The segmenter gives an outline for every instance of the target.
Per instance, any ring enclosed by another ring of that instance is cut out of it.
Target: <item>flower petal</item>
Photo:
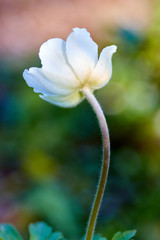
[[[74,28],[73,31],[68,37],[66,41],[66,51],[69,64],[70,63],[81,82],[82,83],[89,78],[98,60],[98,47],[96,43],[94,42],[85,28],[81,29],[77,28]]]
[[[61,107],[68,108],[73,107],[80,103],[84,98],[84,97],[81,92],[76,92],[70,95],[61,96],[59,95],[40,95],[41,98],[51,103]]]
[[[41,60],[42,66],[42,70],[45,76],[49,78],[52,82],[60,87],[71,88],[76,88],[79,86],[79,82],[67,61],[66,54],[66,44],[64,40],[58,38],[54,38],[49,40],[41,45],[39,53],[39,56]]]
[[[103,49],[101,53],[97,64],[88,82],[89,86],[93,89],[98,89],[102,87],[106,84],[107,84],[111,77],[112,73],[112,63],[111,61],[113,53],[115,53],[117,48],[115,45],[111,45],[113,46],[109,46]]]
[[[63,87],[59,86],[56,84],[55,84],[46,77],[44,75],[41,68],[39,68],[33,67],[28,70],[26,68],[23,73],[23,76],[26,81],[27,85],[34,88],[34,92],[39,93],[52,95],[50,94],[58,94],[63,95],[70,94],[74,91],[71,89],[67,89]]]

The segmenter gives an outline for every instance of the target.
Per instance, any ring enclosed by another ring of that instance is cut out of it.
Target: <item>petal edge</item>
[[[98,89],[102,87],[108,83],[111,77],[112,73],[112,55],[116,52],[117,48],[117,46],[113,45],[109,46],[105,47],[100,54],[100,56],[97,64],[88,82],[90,87],[93,89]]]
[[[84,98],[84,97],[81,92],[76,92],[70,95],[63,96],[55,95],[39,95],[42,99],[46,101],[51,103],[52,104],[62,107],[67,108],[73,107],[79,104]]]
[[[94,42],[90,36],[90,33],[84,28],[82,29],[78,28],[74,28],[73,31],[68,37],[66,41],[66,52],[68,61],[74,70],[80,81],[82,84],[90,76],[93,70],[97,63],[98,59],[98,47],[96,43]]]

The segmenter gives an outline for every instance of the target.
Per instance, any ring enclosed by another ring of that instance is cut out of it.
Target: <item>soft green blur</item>
[[[41,66],[36,53],[32,58],[19,64],[12,63],[1,58],[0,67],[0,156],[0,222],[9,222],[15,225],[24,236],[27,234],[27,227],[30,222],[45,221],[53,227],[54,231],[62,231],[66,237],[75,239],[83,235],[97,184],[101,161],[101,138],[97,122],[90,106],[84,101],[74,109],[63,109],[52,105],[42,100],[26,84],[22,77],[23,70],[32,66]],[[160,97],[160,5],[156,4],[153,21],[145,32],[134,31],[130,29],[114,28],[103,32],[110,31],[111,39],[107,42],[102,41],[98,43],[101,49],[107,45],[114,44],[118,46],[118,51],[113,58],[113,75],[109,84],[95,93],[105,112],[110,131],[111,145],[111,167],[107,186],[98,220],[96,231],[109,238],[117,231],[124,231],[128,229],[138,229],[136,240],[158,240],[160,233]]]

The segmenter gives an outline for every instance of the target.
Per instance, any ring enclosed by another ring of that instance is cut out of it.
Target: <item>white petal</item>
[[[66,44],[64,40],[58,38],[54,38],[49,40],[43,44],[40,48],[39,56],[41,60],[42,66],[42,70],[45,76],[49,77],[53,83],[63,88],[63,87],[68,88],[78,88],[76,87],[80,84],[79,82],[67,61],[66,54]]]
[[[102,87],[106,84],[107,84],[111,77],[112,73],[112,61],[111,61],[113,53],[115,53],[117,48],[115,45],[111,45],[113,46],[109,46],[103,49],[101,53],[97,64],[88,82],[89,86],[94,89],[97,89]]]
[[[68,36],[66,43],[66,51],[68,60],[81,82],[82,83],[89,78],[98,60],[98,47],[96,43],[91,39],[90,34],[86,31],[88,30],[84,29],[74,28],[72,33]]]
[[[73,94],[64,96],[56,95],[40,95],[41,98],[49,102],[58,106],[60,106],[66,108],[73,107],[80,103],[84,98],[84,97],[81,92],[76,92]]]
[[[34,88],[34,92],[38,93],[47,94],[59,94],[63,95],[70,94],[74,91],[73,90],[64,88],[61,87],[56,85],[46,77],[44,75],[42,71],[42,69],[34,67],[33,67],[28,70],[27,69],[23,72],[23,76],[26,81],[28,85],[29,86]]]

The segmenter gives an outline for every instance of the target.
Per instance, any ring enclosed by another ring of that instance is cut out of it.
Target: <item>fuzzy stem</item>
[[[93,94],[88,88],[85,88],[81,90],[92,107],[97,117],[101,131],[102,135],[103,151],[103,157],[101,171],[99,179],[98,187],[96,192],[88,223],[85,239],[86,240],[92,240],[94,233],[96,222],[104,192],[108,174],[110,161],[110,144],[108,127],[106,121],[105,117],[100,105],[97,100]]]

